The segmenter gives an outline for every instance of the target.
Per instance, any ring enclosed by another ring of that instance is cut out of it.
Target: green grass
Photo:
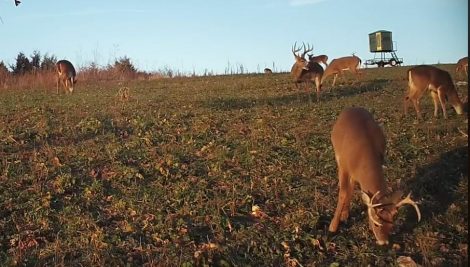
[[[449,119],[432,119],[432,99],[426,94],[421,103],[424,120],[417,124],[414,110],[410,109],[408,117],[403,117],[402,102],[406,84],[406,67],[366,69],[360,81],[349,75],[338,80],[336,88],[328,88],[332,79],[327,80],[321,101],[310,103],[305,92],[296,90],[288,74],[201,77],[129,82],[130,99],[122,102],[117,95],[120,85],[116,83],[78,84],[73,95],[54,95],[55,90],[11,91],[0,92],[0,265],[42,266],[46,265],[97,266],[294,266],[299,263],[305,266],[327,266],[338,262],[342,266],[395,266],[398,256],[409,256],[419,264],[439,266],[468,266],[468,139],[461,132],[468,132],[467,116],[459,116],[449,107]],[[412,197],[420,202],[422,220],[418,224],[412,207],[400,210],[390,247],[378,247],[367,223],[365,209],[356,190],[348,222],[341,225],[337,234],[329,234],[327,229],[336,205],[337,193],[336,165],[330,139],[331,128],[341,109],[350,106],[366,107],[383,126],[387,137],[386,178],[391,187],[413,192]],[[256,217],[251,214],[256,204],[265,216]],[[459,96],[467,96],[467,88],[458,87]],[[453,65],[440,65],[452,71]]]

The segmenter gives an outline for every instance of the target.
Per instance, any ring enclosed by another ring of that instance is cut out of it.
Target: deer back
[[[374,193],[379,190],[383,191],[386,187],[382,168],[386,146],[385,137],[381,128],[368,111],[362,108],[347,108],[341,113],[333,127],[331,138],[338,167],[343,171],[349,174],[352,179],[359,183],[362,190],[366,192],[370,192]]]
[[[454,89],[455,90],[452,79],[449,73],[436,67],[428,65],[420,65],[409,69],[408,72],[408,81],[412,83],[418,87],[427,87],[431,86],[437,88],[443,86]]]
[[[76,71],[73,65],[70,61],[65,60],[61,60],[56,63],[56,65],[57,71],[60,76],[65,75],[65,78],[75,78],[76,76]]]

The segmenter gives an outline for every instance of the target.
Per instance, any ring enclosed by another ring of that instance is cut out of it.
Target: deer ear
[[[361,194],[363,202],[366,204],[369,204],[370,202],[370,198],[368,194],[362,191],[362,194]]]
[[[388,203],[389,202],[396,204],[400,201],[403,195],[403,192],[400,190],[394,192],[390,195]]]

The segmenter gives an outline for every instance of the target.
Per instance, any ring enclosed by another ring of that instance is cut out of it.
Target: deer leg
[[[69,89],[70,93],[73,93],[73,88],[74,84],[73,77],[71,77],[70,80],[70,88]]]
[[[419,101],[420,100],[411,98],[411,100],[414,106],[415,110],[416,111],[418,120],[421,119],[422,119],[419,105]]]
[[[62,89],[65,90],[66,93],[66,87],[67,85],[66,80],[61,79],[61,81]]]
[[[409,96],[405,96],[404,99],[403,104],[404,114],[405,116],[407,115],[410,99],[410,97]]]
[[[350,204],[352,198],[354,186],[352,185],[354,184],[349,181],[347,183],[348,185],[346,189],[345,190],[346,193],[345,200],[344,204],[342,208],[340,220],[342,221],[346,221],[347,220],[349,216]]]
[[[68,92],[69,82],[68,78],[64,80],[65,93],[67,94]]]
[[[343,210],[346,205],[346,202],[350,185],[348,179],[348,175],[338,167],[339,168],[338,172],[339,182],[339,190],[337,206],[335,211],[334,216],[330,223],[329,227],[329,231],[332,232],[336,232],[338,228],[341,216]]]
[[[320,94],[321,88],[322,84],[321,86],[321,81],[320,77],[316,76],[318,77],[315,77],[316,93],[317,103],[320,99]]]
[[[338,75],[338,73],[335,73],[334,76],[332,87],[334,87],[336,79]]]
[[[358,81],[359,83],[359,80],[362,76],[362,72],[361,72],[356,68],[355,67],[354,71],[357,83]]]
[[[59,87],[60,77],[57,77],[56,82],[57,95],[58,93],[59,95]]]
[[[437,93],[438,92],[432,91],[430,93],[432,98],[434,107],[434,112],[433,114],[437,119],[438,115],[439,98],[439,97]]]
[[[445,94],[442,90],[438,89],[437,94],[438,98],[440,102],[443,113],[444,118],[447,119],[447,114],[445,105],[446,103],[446,98]],[[436,100],[434,100],[435,104],[435,115],[437,118],[437,109],[438,109],[437,105]]]

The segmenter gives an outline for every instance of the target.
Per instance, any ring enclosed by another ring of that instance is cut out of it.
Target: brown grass
[[[399,256],[405,256],[422,265],[449,266],[468,266],[468,138],[461,133],[468,133],[468,117],[456,115],[449,107],[449,120],[432,119],[432,100],[428,95],[422,99],[423,122],[416,123],[415,114],[403,117],[402,102],[406,86],[406,67],[365,69],[360,80],[351,75],[338,79],[336,88],[326,87],[320,102],[309,102],[306,94],[295,89],[289,74],[257,75],[234,75],[146,80],[97,80],[81,76],[73,94],[54,95],[55,83],[37,89],[33,80],[21,91],[11,82],[9,89],[0,91],[0,266],[44,266],[282,266],[396,266]],[[400,210],[390,247],[377,247],[367,224],[365,208],[355,193],[349,219],[335,235],[328,234],[327,228],[335,208],[337,193],[336,165],[329,135],[334,121],[343,108],[354,105],[367,108],[383,126],[387,140],[385,176],[390,186],[412,192],[412,197],[420,202],[422,220],[418,224],[412,209]],[[129,99],[121,101],[120,88],[130,87]],[[459,96],[468,96],[468,87],[458,87]],[[453,65],[441,65],[445,69],[453,70]]]

